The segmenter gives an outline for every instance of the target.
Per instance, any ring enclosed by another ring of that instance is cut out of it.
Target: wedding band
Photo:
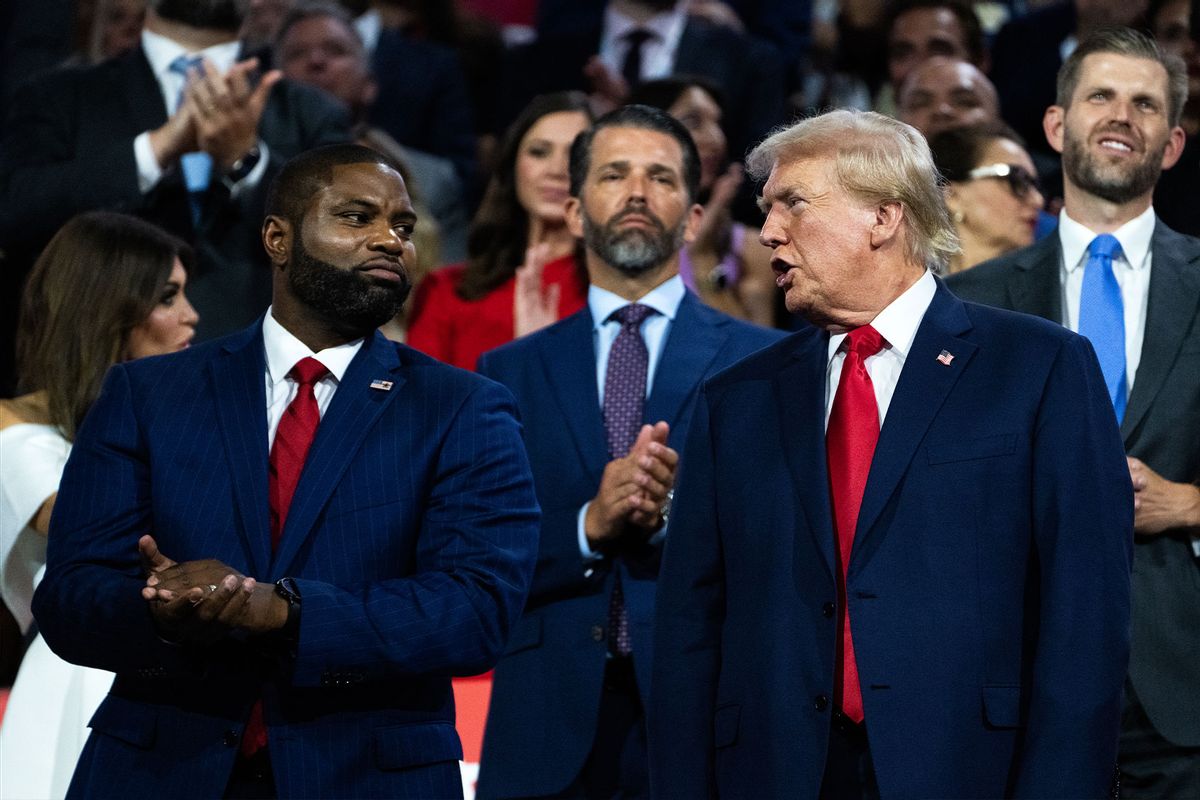
[[[214,593],[217,589],[217,586],[213,584],[209,584],[208,587],[210,593]]]

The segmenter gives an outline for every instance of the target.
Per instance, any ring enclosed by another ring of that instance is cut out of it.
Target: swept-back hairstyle
[[[1178,125],[1188,93],[1187,67],[1179,56],[1162,50],[1154,39],[1142,32],[1126,27],[1112,27],[1097,30],[1085,37],[1063,64],[1058,73],[1056,87],[1056,104],[1067,110],[1078,86],[1083,60],[1091,54],[1113,54],[1150,60],[1162,65],[1167,74],[1168,122],[1172,127]]]
[[[627,105],[604,114],[587,130],[578,136],[572,146],[570,156],[570,194],[578,198],[590,167],[592,143],[597,133],[606,128],[621,127],[656,131],[672,137],[678,142],[682,152],[682,177],[690,202],[698,198],[700,177],[700,159],[695,143],[687,129],[677,120],[662,109],[644,105]]]
[[[528,245],[529,215],[518,200],[516,180],[516,164],[521,142],[538,121],[550,114],[564,112],[582,112],[590,122],[592,115],[586,96],[580,92],[570,91],[540,95],[532,99],[506,131],[499,148],[494,168],[479,208],[473,219],[468,233],[466,266],[457,293],[465,300],[479,300],[509,279],[523,262]]]
[[[942,272],[952,255],[958,252],[959,243],[946,206],[937,171],[925,139],[915,128],[879,113],[850,110],[835,110],[803,120],[774,132],[751,152],[747,159],[749,174],[757,181],[763,181],[781,158],[832,157],[836,176],[840,185],[850,196],[871,205],[895,202],[902,206],[907,253],[912,262],[923,264],[935,272]]]
[[[67,222],[47,245],[29,275],[23,292],[17,342],[18,381],[23,391],[47,393],[50,420],[72,441],[82,418],[98,396],[107,368],[126,357],[130,332],[147,318],[160,300],[177,258],[189,272],[195,264],[190,246],[143,220],[121,214],[99,211],[82,214]]]

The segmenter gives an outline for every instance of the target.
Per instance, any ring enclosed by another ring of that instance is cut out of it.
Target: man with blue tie
[[[544,515],[532,593],[495,676],[478,781],[479,798],[550,797],[644,797],[648,794],[644,709],[649,691],[651,622],[658,565],[678,458],[676,450],[688,426],[701,380],[780,336],[709,309],[686,290],[678,274],[679,249],[695,236],[703,211],[695,201],[699,176],[699,154],[685,128],[664,112],[644,106],[626,106],[603,117],[575,140],[571,149],[567,224],[584,240],[590,284],[587,308],[555,325],[483,355],[479,371],[505,384],[516,396]]]
[[[769,137],[748,158],[750,173],[762,178],[763,232],[788,308],[812,325],[706,381],[692,421],[658,586],[650,737],[652,786],[656,797],[875,798],[1099,797],[1108,794],[1114,778],[1121,685],[1127,663],[1132,490],[1102,375],[1088,340],[1043,320],[959,301],[934,277],[958,246],[928,147],[916,129],[876,113],[835,111],[800,122]]]
[[[69,793],[71,797],[462,797],[451,676],[487,671],[499,656],[526,597],[536,552],[538,510],[511,397],[504,388],[390,342],[375,329],[394,316],[409,291],[415,216],[401,177],[387,158],[363,146],[338,145],[311,151],[286,164],[272,186],[262,238],[273,268],[274,302],[259,322],[239,333],[166,357],[117,365],[77,437],[56,503],[44,580],[34,599],[34,614],[46,640],[64,659],[117,672],[111,693],[97,711]]]
[[[1175,233],[1157,218],[1150,202],[1161,171],[1175,165],[1183,149],[1184,133],[1178,124],[1187,93],[1186,66],[1139,32],[1119,29],[1094,34],[1082,41],[1059,72],[1057,104],[1045,112],[1045,132],[1050,144],[1063,155],[1065,201],[1057,233],[1030,247],[952,277],[946,283],[961,297],[1041,316],[1084,334],[1095,347],[1128,455],[1136,502],[1131,659],[1123,712],[1120,754],[1123,792],[1131,796],[1200,797],[1200,557],[1200,311],[1200,240]]]

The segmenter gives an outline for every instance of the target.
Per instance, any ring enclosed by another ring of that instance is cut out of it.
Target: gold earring
[[[952,213],[952,218],[955,224],[961,225],[965,220],[965,214],[960,210],[953,210]]]

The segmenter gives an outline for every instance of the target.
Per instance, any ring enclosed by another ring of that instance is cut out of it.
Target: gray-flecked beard
[[[683,246],[686,220],[681,219],[675,231],[668,231],[659,218],[643,208],[618,213],[601,226],[584,210],[582,214],[584,244],[605,262],[629,277],[636,277],[662,265]],[[624,216],[632,212],[650,219],[655,231],[649,231],[640,229],[618,230],[616,226]]]
[[[1140,162],[1132,165],[1105,164],[1087,150],[1087,140],[1067,136],[1062,156],[1064,172],[1077,187],[1091,194],[1113,203],[1122,204],[1140,197],[1153,189],[1162,173],[1161,164],[1167,142],[1155,151],[1147,151]]]

